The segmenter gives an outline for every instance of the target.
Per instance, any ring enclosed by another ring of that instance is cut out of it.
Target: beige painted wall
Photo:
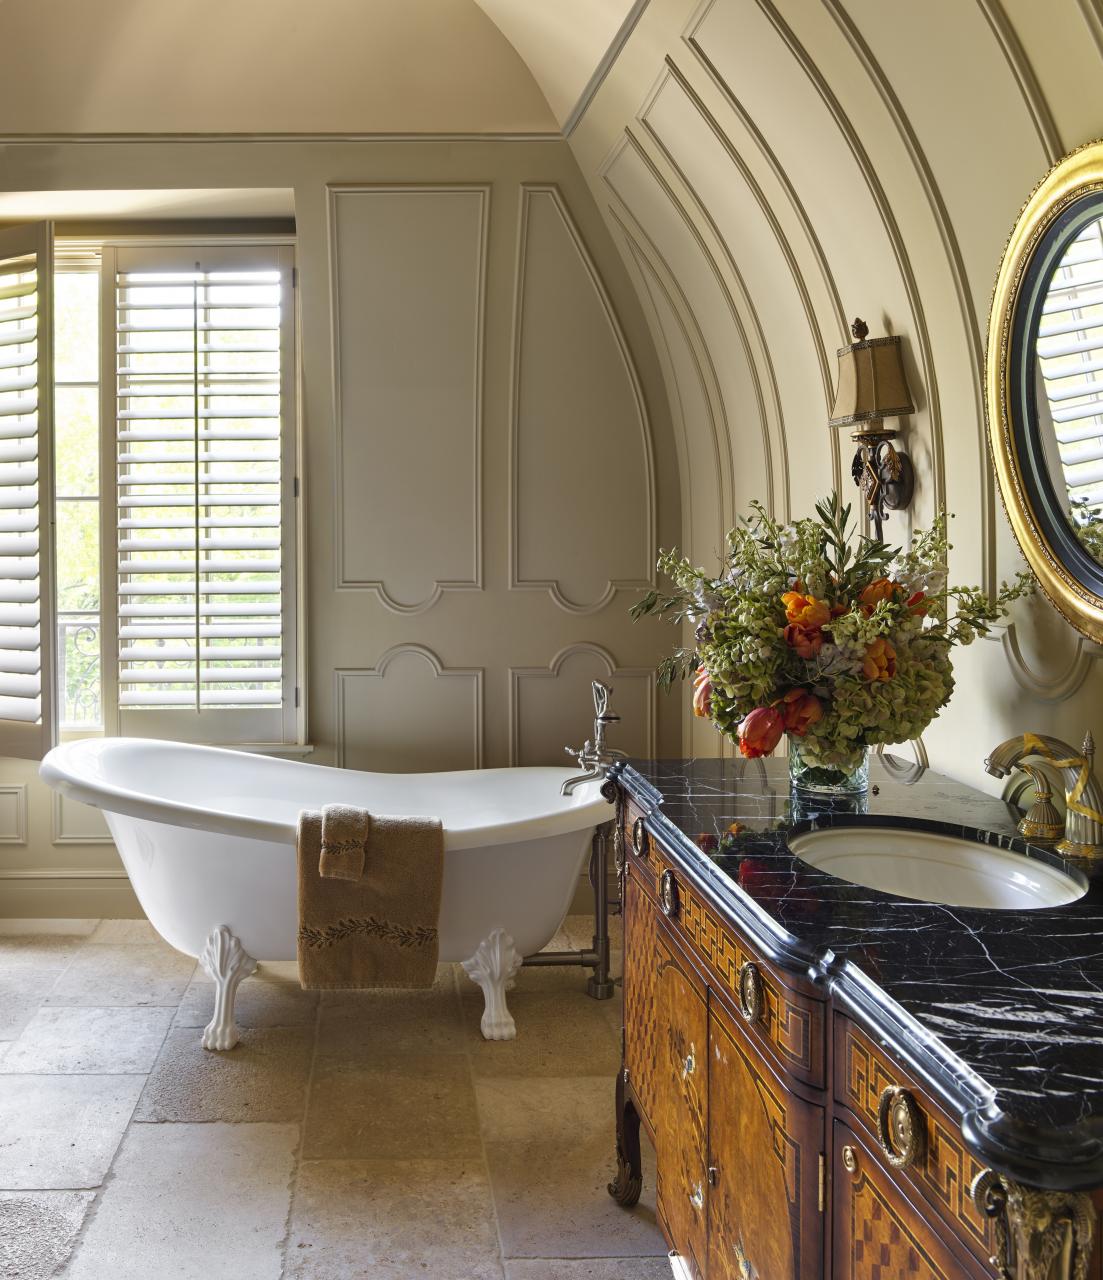
[[[314,761],[373,769],[429,769],[564,761],[563,746],[580,744],[591,728],[590,679],[610,679],[624,721],[615,740],[640,753],[678,751],[678,708],[671,700],[655,700],[651,672],[667,636],[657,624],[633,625],[626,614],[639,585],[649,580],[657,546],[679,536],[677,469],[664,391],[645,321],[628,276],[565,142],[74,143],[6,146],[0,180],[10,190],[146,187],[292,186],[295,193],[303,390],[309,732]],[[57,802],[25,763],[0,761],[0,914],[107,916],[137,910],[113,848],[93,810]]]
[[[857,313],[877,332],[901,333],[918,410],[906,423],[905,441],[919,472],[914,508],[885,527],[888,537],[902,537],[943,503],[954,513],[952,571],[956,581],[991,585],[1020,567],[985,450],[981,378],[988,300],[1006,238],[1026,194],[1061,153],[1099,135],[1103,12],[1097,0],[929,0],[921,6],[865,0],[652,0],[570,141],[643,299],[670,394],[680,467],[684,546],[698,562],[711,563],[724,531],[752,497],[763,497],[778,516],[801,514],[842,475],[848,488],[851,444],[827,428],[837,349]],[[994,744],[1025,729],[1055,733],[1077,744],[1103,711],[1101,650],[1084,642],[1039,598],[1016,608],[1012,625],[959,655],[954,700],[924,738],[933,765],[994,790],[980,763]],[[717,750],[716,735],[686,716],[687,739],[702,753]]]

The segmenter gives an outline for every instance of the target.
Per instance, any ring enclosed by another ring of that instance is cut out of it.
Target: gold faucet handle
[[[1018,830],[1027,839],[1037,843],[1049,843],[1057,840],[1064,834],[1064,820],[1052,802],[1052,792],[1049,781],[1041,769],[1021,762],[1020,767],[1032,780],[1035,793],[1034,803],[1018,824]]]

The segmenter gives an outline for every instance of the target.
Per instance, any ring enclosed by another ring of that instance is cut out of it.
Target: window
[[[57,709],[62,732],[106,732],[220,743],[280,743],[301,739],[297,689],[293,276],[291,247],[275,244],[174,244],[145,241],[75,246],[58,243],[54,288],[53,404],[56,423],[53,481],[56,534],[56,626],[40,633],[56,635]],[[26,699],[16,711],[41,714],[46,701],[30,697],[45,646],[37,643],[42,590],[37,578],[4,578],[6,541],[32,565],[29,549],[42,524],[37,506],[0,509],[0,699],[8,687]],[[5,437],[0,425],[0,503],[6,486],[19,502],[30,498],[31,465],[43,447],[43,434]],[[14,347],[21,386],[46,373],[28,330]],[[0,341],[20,323],[0,276]],[[14,273],[24,316],[43,291],[27,293],[42,276]],[[11,429],[28,432],[37,422],[26,400]],[[0,424],[4,424],[4,382],[0,380]],[[0,722],[13,707],[0,700]]]

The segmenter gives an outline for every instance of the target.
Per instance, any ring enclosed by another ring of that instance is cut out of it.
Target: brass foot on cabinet
[[[1086,1280],[1094,1235],[1094,1209],[1088,1193],[1046,1191],[1022,1186],[987,1169],[977,1176],[970,1191],[978,1210],[994,1221],[997,1255],[991,1260],[1004,1280]]]
[[[614,1180],[607,1185],[608,1192],[621,1207],[630,1208],[636,1205],[640,1197],[642,1189],[642,1175],[634,1171],[628,1162],[618,1152],[617,1163],[617,1170]]]

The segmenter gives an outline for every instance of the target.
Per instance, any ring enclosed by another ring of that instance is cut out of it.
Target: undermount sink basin
[[[789,838],[789,849],[810,866],[854,884],[911,899],[952,906],[1004,910],[1026,910],[1060,906],[1076,901],[1087,891],[1085,881],[1041,860],[975,840],[926,830],[873,825],[851,826],[840,825],[807,831]]]

